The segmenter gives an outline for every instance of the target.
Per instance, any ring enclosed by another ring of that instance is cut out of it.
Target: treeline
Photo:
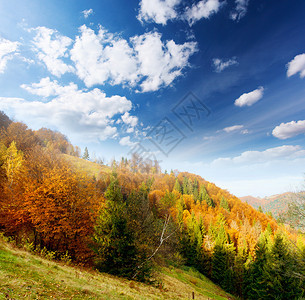
[[[193,266],[229,292],[246,299],[298,299],[304,295],[305,257],[305,246],[304,237],[291,229],[277,223],[273,218],[254,209],[229,193],[193,174],[174,171],[164,174],[156,162],[142,160],[139,156],[112,162],[110,171],[104,171],[98,179],[90,178],[69,164],[60,153],[79,156],[79,149],[72,146],[62,134],[46,129],[32,131],[24,124],[11,121],[3,112],[0,116],[1,133],[0,138],[0,230],[20,244],[29,243],[34,251],[43,249],[54,252],[55,259],[68,256],[75,262],[93,266],[101,271],[143,281],[153,281],[154,264],[172,264]]]

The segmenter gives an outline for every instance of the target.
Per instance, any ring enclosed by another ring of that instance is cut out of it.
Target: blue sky
[[[46,127],[63,132],[71,141],[83,149],[87,146],[91,155],[103,158],[107,161],[137,152],[146,157],[159,159],[163,169],[185,171],[196,173],[237,195],[265,196],[292,190],[304,181],[305,157],[305,2],[301,0],[207,0],[185,1],[181,0],[43,1],[12,1],[0,1],[0,108],[16,121],[22,121],[34,129]]]

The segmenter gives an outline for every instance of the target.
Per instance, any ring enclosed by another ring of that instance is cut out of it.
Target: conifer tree
[[[175,184],[173,190],[178,192],[181,193],[182,193],[181,186],[178,180],[179,179],[176,179]]]
[[[212,259],[212,272],[211,276],[213,281],[218,284],[222,286],[224,284],[225,278],[225,273],[227,268],[227,264],[226,260],[227,260],[226,256],[226,252],[224,246],[221,244],[216,244],[213,254]]]
[[[228,201],[223,197],[222,197],[220,202],[220,206],[227,210],[228,211],[230,211],[230,209]]]
[[[95,232],[93,237],[94,243],[92,248],[97,255],[95,263],[98,270],[112,274],[121,276],[131,278],[134,272],[137,253],[134,241],[134,236],[132,231],[128,227],[126,216],[126,206],[123,201],[123,197],[118,185],[118,180],[113,178],[105,194],[106,200],[106,204],[99,214],[95,227]]]
[[[183,180],[182,188],[183,194],[188,194],[188,187],[189,181],[187,177],[184,177]]]
[[[246,274],[244,284],[244,297],[247,299],[268,299],[266,289],[268,279],[267,272],[268,267],[267,262],[268,264],[268,258],[267,241],[264,237],[256,246],[255,255],[255,260],[250,266]]]
[[[304,289],[304,279],[300,278],[296,272],[296,271],[301,269],[301,267],[298,263],[294,256],[292,256],[288,245],[280,234],[276,234],[273,245],[271,251],[268,274],[270,279],[266,287],[266,291],[268,296],[273,295],[277,295],[277,299],[300,299],[304,293],[304,290],[302,290],[302,285]]]
[[[215,207],[215,205],[213,199],[211,198],[210,197],[207,192],[205,186],[202,186],[200,190],[199,201],[201,202],[206,201],[207,205],[211,207]]]

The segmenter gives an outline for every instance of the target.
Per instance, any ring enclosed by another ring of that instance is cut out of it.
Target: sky
[[[88,147],[91,158],[101,158],[108,162],[137,153],[144,159],[157,159],[164,171],[177,170],[195,173],[238,196],[252,195],[262,197],[295,190],[304,182],[305,158],[305,0],[128,0],[77,0],[27,1],[0,1],[0,109],[14,120],[24,122],[34,130],[45,127],[64,133],[75,146]]]

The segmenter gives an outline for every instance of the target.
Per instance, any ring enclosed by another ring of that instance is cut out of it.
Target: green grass
[[[84,159],[73,156],[68,155],[66,154],[62,154],[62,155],[65,159],[67,161],[78,170],[82,171],[86,173],[90,176],[94,177],[98,179],[102,172],[103,173],[107,173],[111,172],[110,168],[107,166],[103,166],[97,163],[92,162]]]
[[[104,274],[88,269],[84,269],[48,260],[16,248],[0,239],[0,299],[191,299],[192,293],[195,292],[195,299],[227,299],[232,296],[226,293],[200,273],[190,268],[162,268],[158,276],[162,284],[159,288],[144,284]]]

